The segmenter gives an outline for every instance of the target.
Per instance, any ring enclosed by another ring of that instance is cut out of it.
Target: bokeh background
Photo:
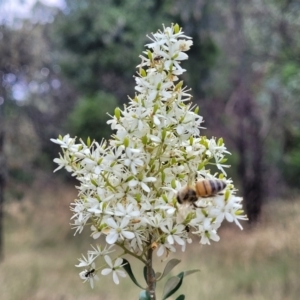
[[[197,104],[205,121],[201,135],[223,137],[231,155],[228,162],[232,167],[229,172],[244,199],[244,207],[250,219],[242,232],[230,223],[220,230],[221,241],[210,246],[194,245],[176,257],[183,261],[172,273],[197,267],[202,271],[186,278],[181,289],[188,299],[275,299],[299,299],[300,289],[300,199],[299,195],[300,177],[300,0],[193,0],[189,1],[171,0],[85,0],[0,0],[0,249],[2,259],[0,265],[0,298],[6,300],[33,299],[62,299],[137,299],[139,291],[127,277],[117,288],[109,277],[102,277],[93,291],[88,284],[82,284],[74,266],[81,254],[86,252],[93,241],[87,232],[74,237],[69,225],[71,214],[68,206],[76,197],[75,181],[64,170],[53,175],[53,159],[58,156],[59,147],[49,140],[68,133],[85,139],[89,136],[97,140],[109,137],[112,132],[106,122],[116,106],[122,107],[134,93],[134,75],[147,39],[146,35],[177,22],[188,36],[193,37],[194,45],[188,53],[190,59],[182,64],[187,71],[183,77],[186,85],[192,88],[193,102]],[[138,277],[142,277],[141,268],[137,263],[134,267]],[[157,271],[162,268],[162,261],[156,260]]]

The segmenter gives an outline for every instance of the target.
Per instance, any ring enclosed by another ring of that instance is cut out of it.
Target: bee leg
[[[191,203],[193,204],[194,208],[205,208],[205,206],[198,206],[196,203],[196,202]]]
[[[191,203],[193,204],[194,208],[198,208],[197,204],[196,203],[196,202]]]

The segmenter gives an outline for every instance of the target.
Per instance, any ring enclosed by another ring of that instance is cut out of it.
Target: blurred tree
[[[117,106],[117,100],[112,94],[108,94],[103,92],[99,92],[93,96],[87,96],[82,99],[80,99],[78,104],[71,113],[69,117],[69,127],[73,136],[77,136],[81,138],[85,141],[89,137],[96,140],[100,142],[102,138],[108,139],[112,133],[109,126],[105,123],[108,121],[109,117],[106,113],[114,114],[114,110]]]
[[[49,41],[47,37],[47,28],[53,20],[56,10],[37,2],[32,12],[31,19],[19,19],[13,17],[13,10],[11,15],[2,15],[0,28],[0,144],[0,257],[3,249],[2,236],[2,213],[4,198],[4,183],[7,183],[7,196],[11,193],[14,197],[23,193],[24,186],[21,187],[22,191],[18,191],[19,187],[18,183],[27,185],[32,178],[32,165],[39,160],[41,153],[51,154],[50,149],[56,149],[49,140],[53,135],[57,135],[58,126],[48,126],[56,122],[59,115],[68,112],[71,105],[64,99],[65,106],[58,103],[63,97],[70,94],[67,88],[63,92],[59,92],[60,87],[66,87],[59,77],[58,67],[52,64]],[[5,2],[4,0],[0,5],[1,10]]]
[[[5,95],[5,90],[2,83],[0,85],[0,261],[3,260],[3,213],[4,197],[4,193],[7,169],[6,168],[6,160],[4,150],[5,127],[4,116],[5,118],[5,107],[4,103]],[[1,73],[0,76],[2,75]]]
[[[174,6],[172,1],[143,1],[137,0],[124,3],[117,1],[108,0],[100,3],[96,1],[70,1],[68,4],[69,14],[60,14],[52,25],[51,23],[58,12],[57,9],[48,7],[39,2],[33,8],[31,19],[19,20],[2,30],[1,59],[1,69],[3,82],[7,95],[10,105],[8,123],[9,137],[7,146],[12,157],[21,158],[9,160],[16,167],[24,170],[34,163],[43,161],[44,156],[50,157],[54,155],[55,147],[49,143],[49,138],[60,134],[79,94],[80,99],[88,99],[97,98],[98,92],[103,91],[110,93],[125,102],[128,94],[132,94],[134,83],[132,76],[132,66],[139,62],[137,55],[145,40],[145,33],[160,27],[162,22],[169,23],[179,11]],[[60,72],[61,65],[70,80],[72,88]],[[58,35],[48,33],[54,28],[58,29]],[[58,42],[66,51],[55,48]],[[100,120],[95,119],[95,127],[98,128]],[[208,45],[197,51],[204,53]],[[143,15],[143,18],[136,18],[137,15]],[[207,64],[205,58],[201,64]]]
[[[201,1],[197,1],[197,10],[189,3],[184,10],[180,1],[161,1],[153,0],[149,1],[135,0],[128,2],[109,0],[99,2],[95,1],[67,1],[68,10],[57,17],[54,26],[53,39],[58,45],[57,57],[64,73],[78,89],[78,93],[82,95],[79,99],[78,103],[71,115],[71,122],[69,122],[68,130],[82,137],[102,132],[104,129],[101,110],[110,106],[110,101],[105,102],[105,98],[102,99],[103,104],[97,108],[98,91],[104,91],[115,96],[121,103],[126,101],[128,93],[132,95],[134,87],[134,81],[132,77],[133,67],[139,63],[138,54],[146,40],[145,33],[161,28],[161,23],[167,24],[178,21],[194,39],[194,46],[191,51],[191,56],[196,58],[186,67],[197,76],[188,78],[189,82],[199,95],[203,93],[202,83],[208,78],[209,70],[213,64],[217,49],[205,29],[207,21],[202,16],[208,17],[209,7],[207,0],[204,5],[205,9],[202,13]],[[183,12],[187,9],[191,12],[195,12],[192,19],[186,19],[187,15]],[[99,133],[96,138],[100,138]]]
[[[212,78],[218,83],[218,87],[215,91],[213,105],[224,111],[224,116],[220,120],[224,125],[220,127],[220,123],[210,124],[210,126],[222,128],[225,136],[229,137],[238,152],[239,157],[238,170],[242,185],[248,215],[251,221],[257,221],[263,200],[268,195],[277,196],[282,195],[284,184],[282,163],[285,151],[283,146],[287,137],[286,133],[292,128],[299,132],[298,112],[300,103],[296,86],[300,87],[299,74],[299,19],[300,7],[297,1],[254,1],[242,2],[234,0],[229,0],[226,5],[218,5],[215,16],[220,17],[219,24],[223,24],[218,33],[213,32],[213,37],[217,40],[222,51]],[[295,159],[293,168],[300,168]]]
[[[137,0],[127,1],[112,0],[98,1],[88,1],[72,0],[67,2],[68,9],[67,14],[62,13],[57,19],[55,23],[56,30],[55,39],[59,41],[58,44],[60,50],[60,60],[61,66],[64,72],[78,89],[81,94],[89,94],[96,93],[100,90],[114,94],[121,102],[125,102],[129,93],[132,93],[134,86],[134,81],[132,77],[133,72],[132,68],[139,63],[138,54],[146,40],[145,33],[150,32],[161,26],[161,19],[169,24],[170,18],[166,12],[171,8],[171,1],[158,1],[154,0],[146,1]]]
[[[9,103],[10,113],[8,117],[8,121],[14,129],[14,136],[11,136],[14,144],[13,150],[19,149],[23,155],[32,151],[29,144],[25,147],[17,144],[26,138],[24,122],[33,126],[37,139],[34,152],[38,150],[44,155],[53,157],[55,149],[49,141],[50,137],[56,136],[61,130],[65,117],[72,107],[75,100],[74,94],[65,81],[60,75],[60,67],[54,63],[51,51],[51,45],[48,35],[49,28],[51,24],[46,22],[43,24],[29,20],[17,20],[18,22],[9,26],[2,26],[2,42],[0,48],[0,66],[2,83],[7,95],[4,101]],[[46,7],[38,3],[37,7],[42,15],[44,11],[48,15],[52,8]],[[38,154],[35,159],[31,160],[32,163],[40,158]],[[16,157],[21,157],[15,151]],[[28,162],[23,161],[25,165],[28,166]]]
[[[112,95],[121,102],[125,102],[128,94],[132,96],[134,84],[131,67],[140,62],[137,56],[145,40],[145,32],[150,32],[160,27],[162,23],[178,22],[193,39],[194,45],[189,53],[190,59],[184,66],[188,71],[186,81],[192,88],[195,102],[199,104],[209,130],[206,134],[222,135],[237,151],[237,169],[251,221],[257,221],[263,200],[267,195],[278,196],[282,192],[285,181],[296,186],[300,168],[298,159],[300,128],[298,112],[300,107],[299,91],[300,73],[299,59],[300,45],[299,40],[300,6],[297,0],[254,0],[242,2],[236,0],[218,1],[198,0],[185,2],[181,1],[134,0],[129,2],[116,0],[86,1],[68,1],[66,10],[58,15],[53,24],[29,21],[24,22],[23,27],[11,28],[2,34],[1,55],[1,68],[4,87],[8,98],[14,99],[15,107],[9,106],[9,139],[11,144],[19,143],[28,147],[33,139],[42,153],[50,155],[55,147],[49,146],[49,139],[66,129],[83,138],[94,133],[96,139],[101,139],[105,127],[104,112],[112,111],[113,105]],[[52,19],[53,13],[38,3],[33,14],[36,20]],[[28,131],[23,139],[24,127],[34,127]],[[64,120],[70,120],[67,127],[63,127]],[[40,156],[33,151],[27,151],[35,157]],[[16,158],[21,156],[9,149]],[[29,135],[33,130],[35,135]]]
[[[56,29],[55,39],[59,40],[58,45],[64,52],[60,51],[62,68],[65,73],[79,89],[81,93],[92,93],[101,89],[116,95],[118,99],[125,99],[129,92],[133,91],[134,83],[132,76],[132,67],[140,62],[137,56],[146,39],[145,33],[161,28],[161,24],[178,23],[183,26],[186,32],[194,38],[194,45],[189,53],[194,59],[192,63],[188,62],[189,73],[194,74],[188,78],[189,83],[199,94],[203,93],[203,86],[209,75],[209,71],[214,62],[218,51],[210,35],[208,25],[212,8],[209,1],[198,0],[186,3],[168,0],[162,1],[152,0],[148,1],[136,0],[125,2],[114,0],[101,1],[67,1],[68,7],[68,13],[59,15],[55,25]]]

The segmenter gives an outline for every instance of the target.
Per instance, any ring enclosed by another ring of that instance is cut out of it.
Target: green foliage
[[[34,180],[34,175],[32,171],[31,173],[28,169],[26,170],[18,168],[11,168],[9,171],[9,176],[17,183],[21,184],[30,185],[32,184]]]
[[[296,64],[291,62],[287,62],[287,63],[283,65],[281,72],[281,78],[282,76],[283,83],[287,84],[292,80],[296,79],[299,74],[299,66]]]
[[[219,54],[219,50],[216,44],[209,35],[204,37],[197,36],[197,31],[192,32],[194,44],[189,53],[189,59],[186,65],[186,67],[189,71],[187,75],[188,76],[187,80],[192,88],[195,94],[201,96],[211,94],[211,90],[215,87],[215,85],[211,86],[209,85],[205,87],[203,83],[206,83],[206,86],[210,77],[210,72],[214,66],[217,58]],[[196,23],[194,28],[197,28]]]
[[[206,28],[212,5],[208,3],[203,6],[201,19],[193,14],[194,2],[184,4],[179,1],[157,1],[153,0],[145,1],[141,0],[121,1],[112,0],[83,2],[79,0],[67,1],[70,12],[66,15],[59,16],[54,25],[54,39],[62,51],[58,55],[60,63],[64,72],[83,93],[95,92],[101,89],[113,93],[122,99],[132,92],[134,82],[132,78],[132,66],[139,64],[139,51],[146,42],[145,32],[152,32],[163,25],[171,22],[180,24],[188,35],[192,36],[194,44],[189,54],[190,59],[185,66],[192,75],[188,79],[191,87],[198,93],[203,93],[202,82],[207,80],[212,67],[218,54],[218,49]]]
[[[199,270],[189,270],[191,271],[182,272],[177,275],[170,278],[169,278],[164,287],[163,298],[163,300],[168,298],[172,295],[179,289],[182,284],[183,280],[184,277],[194,273],[197,272],[201,271]],[[183,299],[181,298],[184,297],[184,295],[180,295],[179,298],[179,299]]]
[[[144,290],[140,292],[139,296],[139,300],[151,300],[151,298],[149,292],[145,290]]]
[[[79,276],[74,275],[74,257],[78,257],[84,250],[83,238],[88,243],[92,237],[81,235],[73,236],[70,231],[69,218],[69,204],[77,195],[72,186],[64,185],[60,179],[50,180],[48,176],[44,177],[39,174],[38,178],[41,182],[35,182],[30,189],[22,187],[25,194],[24,202],[6,201],[4,218],[5,258],[1,265],[0,276],[1,281],[0,288],[1,299],[34,299],[33,295],[51,295],[52,299],[75,299],[93,300],[98,299],[138,299],[139,290],[127,276],[117,287],[109,277],[100,275],[100,284],[96,284],[93,290],[88,283],[83,284],[79,282]],[[189,276],[179,291],[185,294],[187,300],[213,300],[217,299],[228,300],[255,299],[298,299],[300,291],[299,280],[300,276],[299,259],[300,239],[298,238],[300,222],[300,201],[299,197],[293,201],[275,201],[267,204],[264,211],[266,214],[255,230],[251,231],[245,230],[236,235],[228,230],[230,238],[223,237],[221,242],[199,249],[199,245],[194,245],[185,252],[180,254],[184,264],[183,269],[191,269],[197,265],[204,271],[197,276]],[[157,299],[161,300],[162,285],[160,282],[157,286]],[[132,270],[140,270],[140,262],[133,261]],[[177,294],[168,299],[177,299]]]
[[[129,261],[123,258],[123,267],[127,273],[134,284],[143,289],[145,288],[141,286],[136,279],[132,271],[131,265],[130,265]],[[143,293],[142,291],[141,293]]]
[[[176,259],[170,259],[172,260],[168,261],[164,269],[163,273],[158,276],[155,277],[157,278],[155,279],[160,280],[167,275],[168,275],[173,268],[180,263],[180,260]]]
[[[282,169],[285,180],[290,184],[288,185],[295,187],[299,189],[300,167],[300,128],[298,128],[298,133],[297,135],[292,137],[292,142],[288,147],[281,163],[281,169]]]
[[[184,277],[189,275],[201,271],[199,270],[191,270],[182,272],[175,276],[170,277],[167,281],[164,287],[163,299],[167,299],[179,289],[182,284]],[[123,267],[127,273],[134,284],[143,289],[140,293],[139,298],[141,300],[147,300],[151,298],[147,290],[144,289],[137,281],[132,271],[131,265],[127,260],[123,258]],[[163,273],[157,272],[155,277],[157,282],[164,277],[177,265],[181,262],[177,259],[171,259],[166,265],[164,269]],[[143,270],[145,280],[147,283],[147,267],[145,266]],[[185,300],[185,295],[181,295],[176,299]],[[156,274],[152,268],[153,276]]]
[[[93,96],[88,96],[81,98],[70,115],[68,122],[68,126],[72,134],[77,136],[81,138],[86,141],[88,137],[96,140],[100,142],[102,138],[108,138],[111,134],[110,126],[106,124],[106,123],[109,118],[108,113],[112,115],[117,104],[117,99],[112,95],[104,92],[100,92]]]
[[[265,3],[259,3],[255,6],[246,2],[236,4],[232,0],[221,6],[217,1],[171,1],[141,0],[123,1],[113,0],[93,1],[67,0],[68,13],[59,15],[53,25],[54,29],[53,41],[60,47],[56,55],[64,73],[85,98],[89,98],[100,90],[113,94],[122,102],[126,101],[128,95],[132,96],[134,83],[132,76],[132,67],[139,63],[139,50],[146,41],[145,33],[153,31],[170,22],[177,23],[184,28],[185,33],[192,37],[194,44],[189,53],[189,60],[182,65],[187,70],[185,79],[193,90],[194,102],[201,98],[200,109],[205,121],[204,126],[212,129],[209,135],[218,134],[235,141],[239,133],[237,121],[241,114],[236,108],[235,99],[243,98],[241,93],[247,93],[245,99],[253,99],[251,105],[256,106],[258,117],[262,123],[262,135],[266,134],[269,124],[277,124],[269,130],[264,149],[264,153],[270,153],[266,159],[271,166],[278,165],[278,157],[287,157],[286,161],[295,161],[292,154],[283,152],[278,156],[278,149],[268,147],[274,143],[272,139],[283,145],[278,139],[278,135],[284,136],[279,131],[289,123],[293,123],[299,111],[299,69],[298,65],[299,41],[298,35],[299,29],[297,18],[299,10],[295,0],[289,1],[276,0]],[[93,136],[94,131],[89,133],[87,127],[84,134],[76,132],[79,136]],[[253,151],[247,147],[249,160],[248,165],[253,165],[251,159]],[[242,83],[249,88],[245,91],[238,86]],[[254,121],[246,114],[250,124]],[[236,165],[242,160],[237,158]],[[286,179],[294,177],[290,174]]]
[[[111,0],[99,1],[89,1],[73,0],[67,2],[70,11],[68,15],[62,15],[58,17],[55,26],[55,40],[58,41],[63,53],[60,57],[60,62],[64,72],[83,93],[88,93],[97,91],[101,89],[114,93],[119,96],[126,96],[133,90],[132,69],[139,61],[138,57],[139,51],[146,41],[145,33],[154,31],[164,22],[171,22],[168,13],[170,9],[171,1],[164,1],[160,3],[154,0],[144,1],[140,0],[122,1]]]

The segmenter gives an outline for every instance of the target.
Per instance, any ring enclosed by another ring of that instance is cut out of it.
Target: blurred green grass
[[[33,299],[38,300],[61,300],[82,299],[91,300],[138,299],[139,290],[128,277],[117,286],[113,284],[111,278],[100,276],[100,281],[95,281],[95,289],[91,289],[88,283],[83,284],[78,275],[79,269],[74,267],[82,253],[86,253],[94,242],[87,234],[74,236],[69,224],[70,213],[69,204],[77,195],[73,187],[65,185],[57,181],[36,182],[29,191],[24,191],[25,196],[22,201],[11,201],[5,205],[4,259],[0,268],[0,299],[7,300]],[[250,229],[244,224],[245,229],[241,231],[230,223],[220,230],[221,241],[210,246],[202,246],[196,242],[183,253],[179,251],[176,257],[183,261],[174,269],[173,275],[185,270],[199,268],[201,272],[186,277],[179,292],[186,294],[186,299],[200,299],[209,300],[222,299],[226,300],[263,299],[283,300],[290,299],[299,299],[300,289],[299,281],[300,275],[300,241],[299,237],[300,217],[300,198],[293,201],[278,201],[265,205],[261,221],[255,228]],[[142,283],[142,267],[129,257],[136,275]],[[154,267],[156,271],[161,271],[166,262],[156,259]],[[161,299],[163,282],[158,282],[157,297]]]

